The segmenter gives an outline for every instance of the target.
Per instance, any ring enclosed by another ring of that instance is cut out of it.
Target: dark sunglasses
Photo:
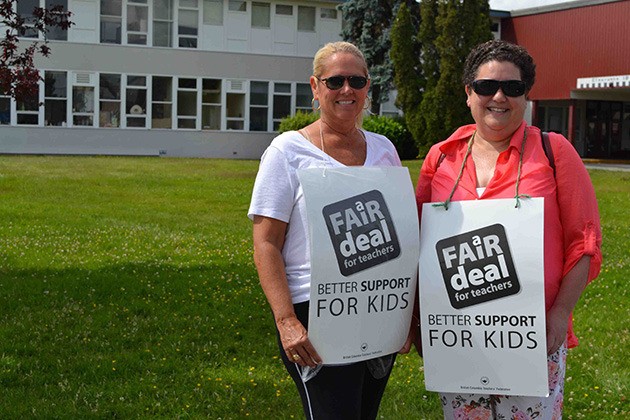
[[[487,96],[491,96],[495,95],[499,88],[501,89],[504,94],[509,97],[517,97],[523,95],[526,89],[526,83],[520,80],[509,80],[503,81],[488,79],[480,79],[472,82],[472,88],[478,95]]]
[[[338,90],[342,88],[347,79],[350,87],[357,90],[362,89],[367,85],[368,79],[362,76],[341,76],[339,75],[320,79],[319,77],[315,76],[320,81],[324,82],[328,89],[333,90]]]

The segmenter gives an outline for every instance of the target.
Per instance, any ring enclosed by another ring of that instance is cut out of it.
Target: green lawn
[[[297,392],[278,359],[271,315],[258,283],[251,256],[251,226],[246,213],[258,162],[196,159],[0,156],[0,419],[39,418],[80,419],[101,418],[302,418]],[[629,302],[626,284],[630,260],[630,173],[595,171],[590,173],[596,186],[604,228],[604,265],[599,279],[588,287],[575,312],[575,326],[583,344],[570,352],[566,389],[565,418],[627,418],[630,414],[628,395],[630,373],[628,329]],[[386,419],[440,419],[442,410],[435,394],[424,391],[421,358],[415,354],[399,357],[379,414]],[[420,162],[407,162],[415,181]]]

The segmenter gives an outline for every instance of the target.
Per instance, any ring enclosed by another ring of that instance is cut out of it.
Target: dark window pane
[[[251,82],[250,87],[250,104],[255,105],[268,105],[268,82]]]
[[[172,101],[172,77],[160,77],[154,76],[152,86],[152,93],[153,101],[164,102],[168,102]]]
[[[291,111],[290,102],[290,96],[274,96],[273,117],[275,119],[282,118],[286,116],[290,115],[290,109]]]
[[[64,100],[46,100],[45,105],[45,124],[52,126],[61,126],[65,125],[66,119],[67,102],[64,98]]]
[[[66,86],[67,88],[67,77],[65,72],[61,72],[45,71],[45,97],[56,97],[63,98],[67,97]]]
[[[250,131],[267,131],[267,108],[250,108]]]
[[[10,99],[8,98],[0,98],[0,125],[5,125],[10,123]]]
[[[103,99],[114,99],[112,100],[120,99],[120,94],[121,76],[117,74],[100,74],[100,98]]]
[[[100,23],[101,29],[100,40],[102,43],[106,43],[121,44],[121,30],[122,24],[120,18],[102,18]]]

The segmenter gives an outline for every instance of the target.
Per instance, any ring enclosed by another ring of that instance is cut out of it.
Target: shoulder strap
[[[552,147],[550,142],[549,135],[547,132],[542,132],[541,135],[542,139],[542,143],[545,154],[547,156],[550,165],[553,170],[554,176],[555,178],[556,172],[555,161]]]

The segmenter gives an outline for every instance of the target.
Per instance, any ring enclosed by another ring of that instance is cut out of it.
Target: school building
[[[621,159],[630,159],[630,31],[627,26],[630,19],[630,0],[581,0],[567,3],[512,12],[510,17],[502,19],[501,38],[524,46],[534,58],[537,66],[537,80],[529,96],[532,103],[532,123],[544,130],[560,132],[572,142],[581,156],[590,158]]]
[[[21,102],[0,95],[0,154],[82,154],[180,156],[257,159],[276,134],[280,118],[311,108],[311,90],[308,82],[314,53],[327,42],[339,40],[343,21],[337,7],[342,1],[123,0],[19,0],[16,10],[27,17],[35,7],[59,3],[72,12],[74,25],[67,31],[53,31],[49,36],[52,53],[48,58],[37,57],[36,66],[43,72],[37,100]],[[510,12],[492,11],[493,31],[498,37],[526,46],[537,62],[537,81],[531,93],[531,121],[545,130],[561,132],[573,142],[582,157],[625,158],[630,157],[630,36],[626,23],[630,18],[630,1],[591,0]],[[392,100],[382,106],[381,114],[397,114]]]

